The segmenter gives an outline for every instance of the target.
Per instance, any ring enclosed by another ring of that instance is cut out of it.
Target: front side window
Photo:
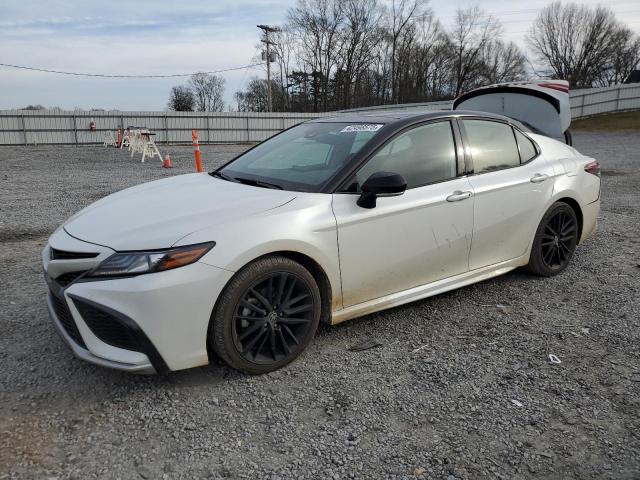
[[[314,122],[299,125],[269,139],[235,159],[219,171],[227,177],[244,182],[259,182],[287,190],[316,192],[354,156],[376,133],[384,125],[378,124],[335,122]]]
[[[470,145],[475,174],[488,172],[520,165],[520,157],[514,134],[511,126],[499,122],[483,120],[462,120]]]
[[[383,171],[396,173],[402,175],[407,183],[407,188],[412,188],[449,179],[456,177],[456,161],[455,144],[452,128],[449,121],[443,121],[417,127],[405,132],[389,142],[374,155],[356,174],[347,191],[358,192],[361,186],[371,174]]]

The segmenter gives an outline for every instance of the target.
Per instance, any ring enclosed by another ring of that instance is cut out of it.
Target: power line
[[[254,64],[211,71],[178,74],[156,75],[123,75],[99,74],[76,72],[71,72],[25,66],[10,64],[0,63],[0,66],[19,69],[64,75],[89,77],[112,78],[136,78],[140,79],[157,78],[164,78],[187,77],[191,76],[197,73],[214,74],[252,68],[262,64]]]

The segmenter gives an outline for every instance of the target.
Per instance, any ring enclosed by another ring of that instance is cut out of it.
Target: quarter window
[[[412,188],[449,179],[456,177],[456,159],[454,138],[450,122],[442,121],[417,127],[397,137],[388,143],[373,156],[355,175],[354,183],[350,186],[349,191],[359,191],[360,187],[371,174],[382,171],[394,172],[402,175],[407,183],[407,188]]]
[[[519,147],[521,159],[521,163],[526,163],[537,155],[536,149],[532,141],[516,129],[514,129],[516,136],[517,142]]]
[[[463,120],[464,126],[470,145],[475,173],[482,173],[516,166],[520,164],[520,157],[514,134],[511,126],[499,122],[480,120]]]

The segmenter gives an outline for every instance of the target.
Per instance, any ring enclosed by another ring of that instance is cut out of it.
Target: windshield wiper
[[[276,184],[254,179],[239,177],[234,177],[236,181],[244,184],[249,185],[266,188],[276,189],[283,190],[282,186]]]
[[[210,175],[216,177],[229,181],[233,182],[238,183],[238,180],[235,178],[223,173],[220,171],[215,171],[210,173]]]

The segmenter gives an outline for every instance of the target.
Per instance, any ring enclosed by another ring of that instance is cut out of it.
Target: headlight
[[[90,277],[122,276],[135,275],[164,271],[188,265],[195,262],[210,250],[215,244],[215,242],[210,242],[158,251],[138,252],[126,252],[116,253],[105,260],[94,269],[85,276]]]

